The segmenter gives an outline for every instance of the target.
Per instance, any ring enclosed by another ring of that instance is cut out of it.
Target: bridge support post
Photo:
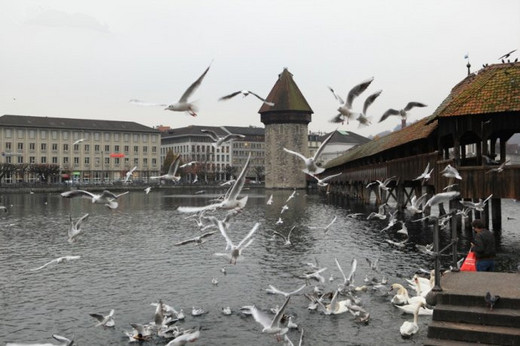
[[[501,209],[501,199],[499,198],[492,198],[491,201],[491,209],[492,229],[495,236],[500,236],[502,228]]]

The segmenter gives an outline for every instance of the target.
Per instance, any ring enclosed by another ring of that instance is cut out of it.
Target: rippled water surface
[[[299,191],[295,198],[288,202],[289,209],[280,215],[280,211],[291,191],[248,190],[249,200],[247,206],[231,223],[229,235],[234,242],[239,242],[257,221],[261,224],[250,247],[245,250],[243,260],[234,265],[213,254],[224,251],[225,241],[218,231],[201,247],[195,245],[173,246],[178,242],[200,234],[195,221],[174,210],[179,205],[205,205],[219,190],[193,196],[194,190],[173,189],[150,192],[133,191],[121,198],[119,209],[110,210],[101,205],[94,205],[85,199],[63,199],[57,193],[11,194],[2,196],[1,204],[9,206],[9,212],[0,216],[0,342],[36,343],[52,342],[51,335],[55,333],[74,338],[77,345],[125,345],[129,341],[122,331],[131,329],[129,323],[145,323],[153,320],[155,308],[149,304],[160,299],[178,309],[184,308],[186,320],[178,324],[184,328],[201,326],[201,336],[196,345],[277,345],[273,336],[262,333],[260,324],[238,312],[240,306],[253,305],[266,310],[284,302],[284,297],[266,294],[269,283],[288,292],[305,283],[299,276],[307,269],[305,263],[317,260],[322,267],[327,267],[325,289],[333,291],[337,286],[341,275],[334,262],[335,257],[347,272],[354,257],[359,261],[355,283],[362,286],[365,275],[386,276],[390,282],[405,283],[404,278],[411,277],[418,268],[433,268],[432,259],[415,251],[413,244],[431,242],[431,231],[423,231],[418,224],[409,223],[410,241],[406,249],[398,249],[384,241],[395,236],[395,231],[380,233],[386,222],[346,217],[353,211],[367,212],[362,206],[345,204],[331,197]],[[371,317],[369,325],[359,325],[349,313],[335,316],[327,316],[307,310],[308,300],[303,296],[293,296],[286,310],[305,331],[304,345],[319,345],[421,344],[426,337],[429,316],[419,316],[420,332],[411,339],[403,341],[398,330],[403,321],[412,319],[412,315],[404,315],[390,304],[391,297],[383,292],[365,292],[358,295]],[[519,210],[514,201],[503,201],[504,229],[497,266],[504,271],[515,268],[520,259],[520,239],[514,221],[506,218]],[[84,226],[84,233],[74,245],[66,242],[70,213],[75,220],[85,213],[91,214]],[[115,329],[94,328],[95,320],[88,313],[106,313],[115,308]],[[38,271],[30,271],[53,259],[68,255],[82,256],[79,260],[48,266]],[[292,226],[296,226],[291,236],[292,246],[285,247],[282,239],[272,240],[273,229],[286,234]],[[380,258],[381,274],[371,272],[365,258]],[[192,306],[202,307],[210,312],[200,317],[191,317]],[[327,234],[312,227],[327,225],[336,215],[337,219]],[[299,332],[292,329],[287,335],[297,344]],[[225,317],[220,309],[229,305],[234,313]],[[157,338],[147,344],[166,345],[167,340]],[[266,206],[266,199],[274,193],[274,203]],[[212,284],[212,278],[218,278],[218,286]],[[280,216],[285,223],[275,224]],[[220,271],[224,266],[227,270],[227,276]],[[462,237],[461,247],[468,242]],[[328,281],[331,275],[337,279]]]

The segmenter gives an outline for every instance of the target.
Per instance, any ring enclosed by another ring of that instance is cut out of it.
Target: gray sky
[[[373,76],[375,81],[353,104],[360,111],[365,97],[380,89],[384,91],[369,109],[374,125],[359,129],[357,123],[339,125],[340,129],[350,130],[366,136],[396,127],[401,120],[394,116],[381,123],[377,123],[383,112],[390,108],[403,108],[408,101],[421,101],[429,106],[411,110],[408,121],[414,121],[431,114],[455,85],[466,76],[466,52],[474,70],[481,68],[483,63],[498,63],[498,57],[520,46],[520,1],[400,0],[319,1],[289,0],[240,1],[236,0],[207,1],[185,0],[97,0],[83,1],[61,0],[0,0],[0,114],[9,114],[135,121],[148,126],[165,125],[180,127],[191,125],[263,126],[258,113],[261,103],[253,97],[239,97],[222,102],[218,98],[234,91],[248,89],[266,97],[284,68],[288,68],[314,112],[309,130],[330,132],[339,126],[328,122],[335,115],[338,104],[326,86],[331,86],[344,98],[353,86]],[[161,103],[175,103],[188,86],[198,78],[212,60],[212,65],[204,81],[192,98],[199,101],[200,110],[196,119],[184,113],[166,111],[159,107],[141,107],[127,102],[132,98]],[[519,50],[512,57],[520,57]]]

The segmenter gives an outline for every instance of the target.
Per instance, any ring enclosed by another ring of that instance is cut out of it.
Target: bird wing
[[[256,223],[251,230],[240,242],[237,246],[237,248],[241,249],[246,247],[250,244],[248,244],[244,246],[245,242],[251,238],[258,228],[260,224],[258,223]]]
[[[328,87],[328,88],[333,94],[337,101],[338,100],[342,106],[344,103],[343,99],[337,94],[335,92],[331,87]]]
[[[320,146],[315,153],[313,157],[314,161],[317,161],[318,157],[322,154],[321,153],[324,149],[326,145],[330,140],[334,134],[336,132],[334,131],[322,142]],[[284,149],[285,151],[285,148]]]
[[[308,159],[303,155],[297,152],[284,148],[283,149],[284,151],[288,153],[292,154],[299,157],[300,158],[305,161],[306,160]]]
[[[68,346],[73,344],[72,340],[69,339],[65,337],[55,334],[53,334],[52,337],[56,340],[62,343],[64,343]]]
[[[234,92],[230,94],[219,98],[219,101],[227,100],[232,98],[237,95],[241,93],[241,91],[236,91],[238,92]]]
[[[141,106],[158,106],[165,107],[169,106],[167,104],[153,103],[148,102],[139,100],[137,99],[132,99],[128,101],[130,103]]]
[[[94,318],[100,322],[102,322],[104,320],[104,316],[100,314],[93,313],[89,314],[89,315]]]
[[[364,103],[363,110],[363,114],[365,115],[367,114],[367,110],[368,108],[382,92],[382,90],[380,90],[376,92],[367,97]]]
[[[218,135],[214,131],[206,129],[201,129],[201,132],[208,134],[211,138],[212,140],[217,141],[219,139]]]
[[[180,162],[180,155],[178,155],[175,160],[174,160],[170,166],[168,171],[168,175],[173,176],[171,177],[175,176],[176,173]]]
[[[207,67],[207,68],[199,78],[192,84],[190,86],[184,93],[179,100],[179,102],[187,102],[188,99],[191,95],[200,85],[202,81],[209,69],[211,65]]]
[[[114,195],[116,199],[120,197],[129,193],[129,191],[125,191],[127,192],[124,192],[120,194]]]
[[[219,220],[215,217],[214,216],[210,216],[208,217],[203,217],[207,220],[211,222],[218,227],[220,231],[226,242],[226,249],[228,249],[233,248],[233,244],[231,240],[227,234],[225,224]]]
[[[270,102],[261,97],[255,93],[250,91],[248,92],[253,95],[266,104],[270,106],[274,106],[275,104],[272,102]]]
[[[385,120],[391,115],[398,115],[401,113],[397,110],[393,109],[388,109],[382,116],[379,121],[380,122],[381,122]]]
[[[198,237],[200,238],[202,238],[200,239],[208,237],[216,233],[216,231],[213,231],[205,233]]]
[[[37,271],[51,264],[59,262],[58,261],[58,259],[54,259],[37,268],[31,269],[33,271]]]
[[[414,101],[410,102],[405,106],[404,110],[407,111],[411,110],[414,107],[426,107],[426,105],[422,103],[418,102],[412,102]]]
[[[329,122],[334,123],[340,123],[344,122],[345,118],[345,116],[340,113],[336,115],[336,116],[329,120]]]
[[[256,322],[260,323],[264,328],[267,328],[271,326],[272,322],[269,315],[268,316],[265,312],[258,310],[255,306],[251,306],[250,309],[252,315]]]
[[[88,213],[84,215],[76,221],[75,225],[74,225],[76,229],[79,229],[81,227],[81,223],[84,221],[86,221],[89,215]],[[71,221],[72,223],[72,220]]]
[[[271,327],[274,327],[279,326],[280,322],[281,319],[284,313],[284,311],[290,299],[290,296],[288,296],[285,301],[283,305],[281,307],[277,312],[274,318],[271,323]]]
[[[193,238],[189,239],[179,242],[175,244],[174,245],[174,246],[178,246],[188,244],[194,242],[198,241],[197,240],[197,238]]]
[[[363,82],[362,82],[351,89],[348,94],[346,102],[346,106],[350,109],[352,106],[353,101],[355,97],[359,96],[363,91],[365,91],[374,79],[373,77]]]
[[[351,270],[347,278],[347,283],[352,285],[354,276],[357,266],[357,260],[355,258],[352,260],[351,269]]]
[[[90,198],[94,198],[95,196],[94,194],[84,190],[71,190],[69,191],[68,191],[61,193],[61,196],[65,198],[82,197]]]
[[[227,141],[235,139],[244,138],[245,136],[246,135],[238,134],[228,134],[222,139],[222,143]]]
[[[236,199],[240,193],[245,183],[245,179],[246,171],[248,170],[250,162],[251,153],[249,153],[247,160],[240,174],[236,180],[236,181],[232,187],[229,191],[228,198],[232,199]]]
[[[337,259],[336,257],[335,260],[336,264],[342,275],[344,279],[344,283],[347,283],[347,278],[344,272]]]
[[[273,231],[274,234],[284,239],[284,241],[288,241],[287,240],[286,236],[279,232],[275,231]]]
[[[336,221],[337,217],[338,216],[335,216],[330,223],[326,226],[325,225],[325,229],[327,229]]]

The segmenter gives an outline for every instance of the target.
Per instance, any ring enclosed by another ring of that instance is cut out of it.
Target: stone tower
[[[266,99],[274,104],[274,106],[263,104],[259,111],[262,122],[265,126],[265,188],[306,188],[306,178],[302,170],[304,166],[303,160],[284,151],[283,147],[301,153],[307,157],[309,153],[308,144],[308,124],[311,120],[312,110],[294,81],[290,72],[285,68]]]

